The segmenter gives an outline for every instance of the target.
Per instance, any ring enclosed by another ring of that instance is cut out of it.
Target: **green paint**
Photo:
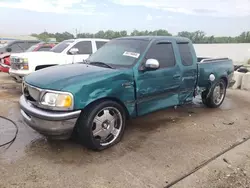
[[[37,71],[24,78],[27,83],[40,88],[54,90],[71,92],[74,97],[74,110],[84,109],[93,102],[105,98],[118,101],[123,104],[131,117],[135,117],[172,106],[179,105],[192,101],[194,95],[194,91],[197,86],[204,89],[209,89],[212,84],[208,78],[212,72],[216,77],[216,81],[223,77],[231,82],[233,73],[233,65],[231,60],[224,60],[219,62],[197,63],[197,58],[191,41],[185,38],[169,37],[132,37],[113,40],[113,43],[120,40],[147,40],[146,45],[137,61],[129,66],[119,66],[113,69],[84,64],[73,64],[60,66],[56,66]],[[140,69],[144,64],[146,60],[145,58],[148,50],[153,44],[162,41],[172,43],[176,62],[175,66],[151,71],[141,71]],[[190,67],[182,65],[179,50],[177,46],[177,42],[188,42],[193,58],[193,63]],[[98,50],[99,55],[103,55],[104,59],[112,55],[112,61],[116,62],[114,51],[109,53],[103,54]],[[180,75],[180,78],[174,78],[175,75]]]

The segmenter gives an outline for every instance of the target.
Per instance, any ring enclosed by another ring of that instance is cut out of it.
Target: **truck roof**
[[[93,38],[79,38],[75,39],[68,39],[64,41],[72,41],[76,42],[85,41],[94,41],[92,40],[96,41],[94,40],[103,41],[109,41],[109,39],[94,38]]]
[[[12,40],[7,43],[10,44],[17,42],[42,42],[39,40]]]
[[[119,39],[127,39],[142,40],[149,40],[147,41],[156,40],[166,40],[180,42],[191,42],[191,40],[187,38],[183,37],[167,36],[129,36],[131,37],[126,37],[116,38]]]

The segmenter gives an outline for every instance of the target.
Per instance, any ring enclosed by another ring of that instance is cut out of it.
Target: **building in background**
[[[48,38],[48,42],[57,42],[56,38]]]

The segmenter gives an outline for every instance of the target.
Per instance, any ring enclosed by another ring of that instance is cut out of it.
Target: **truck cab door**
[[[177,42],[177,48],[178,48],[177,52],[178,56],[180,59],[180,63],[182,75],[182,81],[180,86],[179,99],[179,103],[182,104],[190,103],[193,101],[194,93],[198,78],[197,58],[192,44],[189,42]]]
[[[72,63],[82,62],[88,58],[93,52],[92,43],[92,41],[81,41],[77,43],[68,51],[68,55],[72,56]]]
[[[137,106],[137,111],[138,115],[142,115],[158,110],[177,105],[179,104],[179,89],[181,82],[181,72],[180,68],[176,62],[176,55],[174,52],[174,48],[172,43],[168,41],[155,41],[151,46],[148,51],[142,63],[139,68],[138,72],[135,77],[136,86]],[[148,70],[143,67],[148,59],[156,59],[159,63],[159,68],[155,70]]]

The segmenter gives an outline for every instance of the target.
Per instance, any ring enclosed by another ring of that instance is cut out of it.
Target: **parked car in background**
[[[0,72],[2,72],[9,73],[10,63],[10,54],[12,53],[7,52],[6,53],[0,54]]]
[[[6,52],[18,53],[23,52],[24,52],[32,46],[36,44],[42,42],[38,40],[11,40],[0,46],[0,54],[2,54]]]
[[[32,46],[24,52],[28,52],[43,51],[50,51],[54,46],[58,44],[59,43],[53,42],[41,42],[37,44]]]
[[[52,49],[56,44],[57,43],[48,43],[44,42],[40,42],[36,44],[27,49],[25,52],[43,51],[48,51]],[[10,57],[11,53],[7,52],[6,53],[0,54],[0,73],[1,71],[4,72],[9,73],[10,63]]]
[[[227,58],[215,59],[201,58],[197,58],[194,48],[190,40],[186,38],[174,37],[162,37],[149,36],[145,37],[128,37],[115,39],[109,42],[92,55],[86,62],[61,66],[51,67],[32,73],[24,78],[23,87],[23,94],[20,99],[21,113],[26,123],[31,127],[42,134],[51,137],[63,139],[69,138],[73,132],[78,138],[80,142],[89,148],[96,150],[102,150],[114,145],[120,141],[123,135],[126,124],[126,119],[141,116],[152,112],[170,107],[191,103],[194,97],[201,94],[202,100],[205,105],[211,108],[218,108],[223,102],[226,94],[226,90],[233,82],[234,67],[232,61]]]
[[[36,44],[40,42],[39,40],[10,40],[3,43],[1,44],[0,49],[0,72],[9,72],[10,62],[10,58],[9,60],[10,53],[20,53],[25,51],[29,48],[35,44]]]
[[[58,65],[75,63],[82,62],[87,59],[90,55],[96,51],[106,43],[110,40],[105,39],[85,38],[83,39],[74,39],[66,40],[60,43],[53,47],[50,51],[44,52],[30,52],[14,54],[11,55],[11,67],[9,72],[11,77],[15,79],[17,82],[21,82],[23,77],[35,71],[48,67]]]

